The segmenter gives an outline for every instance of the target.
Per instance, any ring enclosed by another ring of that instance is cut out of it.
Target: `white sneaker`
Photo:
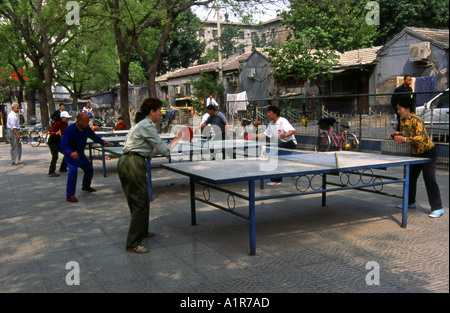
[[[276,186],[281,185],[281,182],[268,182],[267,185],[272,186]]]
[[[432,211],[430,215],[429,213],[429,217],[434,218],[436,218],[442,216],[444,213],[444,209],[440,209],[438,210]]]

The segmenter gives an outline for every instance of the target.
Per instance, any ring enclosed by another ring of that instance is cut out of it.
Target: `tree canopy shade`
[[[314,79],[319,77],[327,79],[332,77],[329,72],[337,59],[335,52],[341,52],[385,44],[402,30],[406,26],[434,28],[448,28],[449,18],[449,2],[445,0],[417,0],[413,1],[401,0],[396,1],[384,0],[378,0],[379,18],[379,25],[365,21],[371,12],[367,7],[368,0],[291,0],[290,10],[280,13],[283,23],[290,31],[290,36],[287,42],[274,49],[269,49],[271,62],[276,70],[275,77],[279,80],[283,80],[290,76]]]
[[[408,0],[398,0],[394,1],[388,0],[378,0],[380,11],[380,18],[379,33],[375,42],[376,45],[384,45],[399,33],[407,26],[414,27],[429,28],[444,29],[448,29],[449,25],[449,0],[416,0],[412,1]]]
[[[169,71],[180,68],[186,68],[200,60],[206,44],[198,39],[197,32],[202,28],[202,24],[199,18],[190,10],[186,10],[180,14],[174,22],[173,29],[162,54],[161,59],[158,65],[157,75],[161,75]]]
[[[336,52],[342,52],[372,45],[377,35],[376,25],[368,25],[365,20],[367,13],[364,1],[350,0],[291,0],[291,10],[279,14],[283,19],[283,23],[290,32],[287,42],[276,48],[268,49],[272,66],[276,69],[275,76],[279,81],[283,81],[289,76],[295,76],[307,79],[331,78],[330,71],[338,59]]]
[[[66,8],[67,0],[42,0],[28,1],[0,0],[0,14],[16,27],[27,46],[27,58],[31,60],[41,82],[43,82],[45,93],[45,100],[43,93],[40,93],[41,113],[43,125],[48,125],[49,121],[49,114],[55,111],[54,101],[52,91],[52,84],[54,76],[54,66],[53,61],[63,49],[65,45],[73,39],[77,34],[76,30],[72,31],[74,27],[75,23],[67,23],[66,17],[67,13]],[[78,1],[80,11],[81,10],[87,9],[91,1]],[[48,102],[48,106],[44,104]]]
[[[291,0],[291,10],[288,12],[282,12],[283,24],[287,26],[292,32],[293,37],[298,38],[302,38],[311,48],[318,49],[329,49],[341,52],[371,46],[377,34],[377,25],[367,25],[366,18],[368,11],[365,7],[367,1],[355,0]]]
[[[79,97],[86,88],[93,90],[99,88],[93,81],[97,80],[104,85],[116,80],[110,76],[114,66],[111,58],[117,59],[116,70],[116,78],[120,85],[120,109],[126,123],[130,125],[128,98],[128,85],[130,77],[130,66],[138,53],[146,66],[144,74],[150,97],[156,97],[155,80],[161,60],[165,60],[163,54],[164,49],[171,49],[171,54],[178,55],[179,66],[186,66],[186,62],[195,56],[185,54],[187,50],[193,50],[189,44],[195,32],[190,27],[189,23],[182,26],[187,31],[178,33],[169,41],[175,23],[182,13],[187,12],[194,6],[206,6],[211,4],[223,6],[239,15],[244,16],[248,23],[251,19],[252,8],[251,3],[260,3],[271,2],[276,0],[143,0],[33,0],[29,1],[7,0],[0,0],[0,15],[2,26],[15,26],[15,31],[10,33],[18,42],[23,40],[21,49],[23,56],[17,57],[18,51],[8,50],[15,59],[21,59],[23,67],[27,69],[39,91],[39,97],[43,125],[48,124],[49,116],[55,109],[52,91],[52,85],[55,80],[68,88],[74,97]],[[133,62],[133,80],[142,79],[142,73]],[[176,45],[182,45],[186,51],[172,49]],[[113,42],[115,53],[110,49]],[[95,45],[100,42],[101,47]]]
[[[256,4],[280,1],[276,0],[93,0],[31,0],[27,1],[11,0],[0,0],[0,39],[3,45],[0,49],[0,68],[11,72],[21,68],[26,69],[28,80],[19,82],[27,88],[29,99],[38,90],[42,121],[46,125],[49,119],[49,114],[55,110],[51,86],[55,81],[65,86],[77,97],[88,91],[102,91],[110,85],[120,84],[120,112],[129,126],[128,84],[130,80],[147,84],[149,96],[156,97],[155,77],[168,69],[188,66],[200,55],[201,45],[194,43],[196,22],[189,9],[194,7],[220,4],[228,13],[241,16],[244,23],[250,22]],[[365,21],[367,0],[291,0],[290,10],[282,13],[285,25],[291,32],[288,42],[270,51],[273,65],[277,70],[276,77],[280,79],[293,75],[314,79],[329,71],[336,59],[335,51],[341,52],[385,43],[406,26],[448,28],[448,1],[440,0],[391,1],[387,0],[378,0],[380,11],[380,25],[368,25]],[[233,45],[227,46],[226,39],[228,32],[231,43],[236,31],[231,28],[222,32],[223,52],[232,53],[236,51]],[[145,64],[144,71],[139,67]]]
[[[100,0],[107,12],[107,16],[111,21],[114,34],[119,61],[120,102],[121,108],[121,114],[128,126],[130,124],[128,98],[129,67],[135,51],[139,53],[147,66],[145,73],[147,84],[147,88],[149,97],[156,97],[156,88],[155,81],[159,63],[162,57],[163,53],[172,31],[172,26],[179,15],[184,12],[195,6],[206,6],[215,0],[168,0],[164,1],[152,0],[145,1],[129,0],[122,1],[116,0]],[[149,51],[144,49],[144,42],[148,32],[152,32],[157,38],[152,45],[153,49]],[[233,3],[239,6],[239,3],[245,3],[253,0],[221,0],[221,2],[229,4]]]
[[[42,122],[45,126],[49,120],[49,114],[55,110],[51,86],[56,77],[77,93],[81,93],[80,83],[88,83],[83,76],[89,68],[94,72],[110,73],[110,68],[96,69],[93,63],[98,55],[94,56],[93,41],[85,39],[96,31],[100,31],[97,38],[103,40],[107,37],[113,40],[119,63],[116,70],[120,86],[121,113],[128,125],[130,124],[128,102],[129,65],[137,51],[145,55],[149,61],[145,73],[150,96],[156,96],[155,79],[158,65],[171,33],[176,18],[182,13],[194,6],[206,6],[214,0],[169,0],[165,1],[151,0],[144,1],[134,0],[36,0],[30,1],[0,0],[0,16],[2,20],[2,26],[15,25],[15,37],[26,44],[20,51],[24,51],[23,63],[30,63],[34,71],[27,72],[36,74],[38,88],[42,83],[42,92],[40,96]],[[155,35],[153,44],[148,45],[153,49],[143,50],[141,46],[151,31]],[[221,3],[230,4],[246,3],[251,0],[221,0]],[[67,49],[78,50],[83,56]],[[105,53],[105,49],[98,49],[97,53]],[[106,45],[109,46],[110,40],[106,38]],[[12,55],[18,51],[9,50]],[[78,41],[73,38],[84,39]]]

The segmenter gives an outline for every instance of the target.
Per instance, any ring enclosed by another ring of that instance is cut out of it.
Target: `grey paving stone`
[[[437,175],[446,212],[441,219],[428,218],[429,208],[423,181],[419,180],[417,208],[409,211],[407,229],[400,228],[401,212],[394,207],[401,200],[354,191],[346,191],[329,195],[327,207],[321,207],[320,196],[264,201],[257,204],[256,244],[258,254],[249,256],[248,221],[197,202],[197,226],[190,225],[189,183],[186,178],[159,168],[152,169],[154,198],[151,203],[150,230],[156,232],[157,236],[142,241],[151,253],[140,255],[125,252],[125,243],[130,218],[128,208],[116,171],[117,159],[107,160],[107,177],[102,176],[101,161],[95,159],[93,186],[99,191],[92,194],[84,192],[77,186],[78,203],[65,202],[66,173],[54,179],[46,176],[51,154],[46,146],[34,148],[24,144],[23,160],[27,164],[21,168],[9,165],[9,146],[0,142],[0,292],[5,293],[67,293],[281,293],[449,293],[449,252],[448,171],[438,171]],[[65,267],[69,261],[76,261],[80,268],[80,285],[68,285],[65,277],[71,271]],[[379,265],[379,285],[369,285],[366,280],[370,271],[366,267],[370,261]],[[280,187],[286,192],[295,187],[295,180],[286,179]],[[239,192],[246,188],[245,184],[235,184],[230,187]],[[400,193],[401,187],[391,185],[386,191]],[[246,213],[247,208],[240,201],[236,209]],[[260,194],[272,194],[275,188],[265,188]],[[214,193],[214,197],[225,203],[226,196]],[[78,180],[80,186],[82,174],[80,170]],[[164,161],[159,158],[154,164]]]

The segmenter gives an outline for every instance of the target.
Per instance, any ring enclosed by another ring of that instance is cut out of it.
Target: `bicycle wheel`
[[[349,150],[350,146],[350,144],[348,140],[348,136],[346,132],[339,140],[338,145],[339,151],[344,151]]]
[[[331,140],[329,135],[328,133],[320,132],[316,140],[315,147],[315,151],[318,152],[324,152],[329,150],[331,144]]]
[[[50,131],[46,133],[45,136],[41,137],[41,143],[43,143],[47,144],[48,142],[49,137],[50,133]]]
[[[21,139],[20,139],[22,143],[27,144],[28,144],[30,136],[30,135],[29,131],[25,130],[21,130],[20,133]]]
[[[33,147],[37,147],[39,146],[41,141],[41,137],[39,133],[40,132],[35,131],[31,131],[30,134],[30,145]]]
[[[359,149],[359,141],[355,134],[349,133],[351,134],[347,134],[347,143],[346,150],[353,151],[358,151]]]

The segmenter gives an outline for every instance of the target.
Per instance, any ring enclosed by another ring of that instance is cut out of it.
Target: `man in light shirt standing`
[[[213,105],[215,105],[217,108],[219,105],[213,97],[213,96],[211,93],[210,95],[206,102],[206,106]]]
[[[22,150],[22,144],[20,141],[20,136],[19,132],[20,128],[18,113],[20,109],[18,104],[12,104],[12,111],[8,114],[7,119],[7,134],[10,141],[11,148],[10,152],[11,160],[11,165],[25,165],[21,162]]]

